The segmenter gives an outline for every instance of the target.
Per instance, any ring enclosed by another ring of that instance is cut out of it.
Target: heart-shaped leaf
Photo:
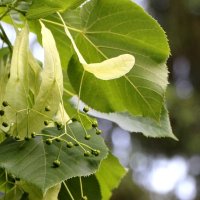
[[[43,140],[50,137],[55,136],[55,137],[63,134],[64,130],[58,130],[55,128],[48,128],[42,131],[41,134],[46,135],[44,138],[38,136],[34,139],[27,141],[16,141],[12,139],[8,139],[0,144],[0,167],[4,168],[10,173],[36,186],[44,193],[50,188],[59,183],[67,179],[78,176],[87,176],[91,174],[96,172],[102,159],[104,159],[107,155],[107,149],[102,138],[96,135],[95,129],[90,130],[87,134],[90,134],[91,136],[90,140],[85,140],[85,135],[86,133],[82,126],[77,122],[75,122],[67,126],[67,131],[68,135],[63,135],[61,142],[56,142],[55,139],[51,145],[46,144]],[[100,151],[98,156],[93,155],[85,157],[83,152],[90,151],[91,153],[91,149]],[[70,142],[70,140],[73,144],[78,142],[79,146],[74,146],[71,148],[67,148],[66,142]],[[57,159],[59,159],[61,163],[57,168],[53,167],[53,162]]]

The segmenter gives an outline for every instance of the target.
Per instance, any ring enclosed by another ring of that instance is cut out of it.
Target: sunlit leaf
[[[148,137],[170,137],[176,140],[177,140],[176,136],[174,135],[172,131],[168,113],[166,107],[163,107],[161,114],[160,122],[159,123],[149,118],[140,117],[136,117],[132,116],[127,113],[111,113],[107,114],[94,111],[90,111],[91,116],[92,115],[112,121],[116,123],[122,128],[125,130],[132,132],[139,132]]]
[[[93,108],[102,112],[128,112],[132,115],[137,116],[151,117],[159,121],[160,115],[162,109],[165,92],[168,81],[167,82],[168,72],[165,63],[169,53],[169,49],[166,37],[164,32],[156,22],[138,6],[134,3],[128,0],[123,1],[105,0],[93,0],[82,6],[79,10],[65,13],[63,17],[75,41],[77,46],[87,63],[99,63],[105,60],[124,54],[130,54],[135,56],[135,64],[131,71],[123,77],[118,79],[104,82],[96,78],[89,73],[85,73],[82,83],[81,98],[86,104]],[[71,61],[69,68],[69,76],[71,83],[78,95],[80,87],[83,70],[81,65],[75,61]]]
[[[60,0],[53,1],[51,0],[33,0],[33,2],[27,14],[27,18],[32,19],[34,19],[41,18],[56,12],[57,11],[63,11],[70,8],[75,8],[77,7],[85,1],[86,0],[64,0],[66,1]]]

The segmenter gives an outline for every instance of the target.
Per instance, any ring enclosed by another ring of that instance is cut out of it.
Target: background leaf
[[[92,176],[85,177],[81,177],[82,182],[83,192],[84,196],[87,196],[87,199],[90,200],[101,200],[101,193],[98,181],[94,175],[90,175]],[[65,183],[72,195],[75,200],[77,199],[81,199],[81,194],[79,177],[75,177],[77,178],[68,179],[70,180],[65,181]],[[65,187],[63,183],[62,186],[61,190],[59,194],[59,200],[62,200],[71,199],[68,192]]]
[[[102,200],[107,200],[111,197],[113,189],[117,188],[118,187],[121,180],[124,176],[126,174],[126,170],[124,168],[119,162],[117,158],[111,154],[109,154],[109,155],[106,159],[102,161],[100,168],[95,175],[99,183],[101,190]]]

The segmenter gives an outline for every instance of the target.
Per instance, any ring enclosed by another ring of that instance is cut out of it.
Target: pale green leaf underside
[[[166,108],[164,107],[162,110],[161,114],[160,121],[159,123],[149,118],[140,117],[136,117],[132,116],[127,113],[112,113],[106,114],[108,113],[102,113],[94,111],[90,111],[90,114],[95,116],[98,117],[112,121],[116,123],[122,128],[125,130],[132,132],[139,132],[148,137],[170,137],[176,140],[177,140],[176,136],[173,133],[171,127],[168,113]]]
[[[135,65],[129,73],[122,78],[112,81],[102,82],[89,74],[86,73],[83,80],[81,95],[82,100],[91,107],[102,112],[124,112],[128,111],[131,115],[149,117],[159,120],[166,88],[168,81],[167,82],[168,72],[165,63],[169,53],[169,49],[166,37],[163,31],[157,23],[139,7],[134,3],[128,0],[123,1],[105,0],[93,0],[81,7],[79,13],[76,11],[66,13],[63,17],[70,30],[81,53],[88,63],[98,63],[110,58],[118,56],[122,54],[132,54],[135,58]],[[80,87],[80,80],[82,76],[81,67],[78,63],[72,61],[69,72],[69,77],[71,82],[77,93]]]
[[[84,130],[81,125],[77,122],[68,125],[67,131],[71,136],[75,136],[79,141],[88,145],[94,149],[100,150],[99,156],[84,157],[84,153],[83,149],[79,146],[70,148],[67,148],[65,143],[61,148],[59,157],[61,164],[59,168],[53,168],[52,165],[54,160],[56,160],[62,143],[54,141],[52,145],[48,145],[44,143],[41,137],[37,137],[29,141],[17,141],[9,139],[0,144],[0,167],[5,168],[9,172],[22,179],[33,184],[38,188],[44,193],[50,188],[64,180],[74,177],[79,176],[87,176],[93,173],[97,170],[102,159],[106,157],[107,153],[107,149],[102,138],[96,135],[95,130],[91,129],[88,133],[92,136],[91,139],[86,141],[84,138],[85,134]],[[58,135],[62,134],[62,131],[59,131],[54,128],[48,128],[41,133],[52,135]],[[67,136],[67,141],[73,141]]]

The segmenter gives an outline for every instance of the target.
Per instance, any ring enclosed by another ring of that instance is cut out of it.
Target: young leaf
[[[49,137],[40,138],[39,136],[34,139],[27,141],[16,141],[10,138],[6,140],[0,144],[0,167],[5,168],[7,171],[29,183],[34,184],[43,193],[47,192],[48,189],[65,180],[77,176],[87,176],[91,174],[96,172],[98,168],[100,163],[107,155],[107,148],[102,138],[96,135],[94,128],[87,133],[91,136],[91,140],[85,140],[84,138],[86,133],[82,126],[78,122],[74,122],[67,126],[67,132],[71,137],[65,136],[61,137],[66,141],[75,142],[70,138],[75,137],[80,143],[80,145],[69,148],[63,142],[59,142],[53,141],[52,145],[48,145],[42,141]],[[63,130],[57,130],[57,128],[47,128],[40,133],[43,134],[53,136],[58,136],[63,134]],[[88,157],[84,157],[84,151],[82,147],[88,150],[87,145],[94,149],[100,150],[99,156],[92,155]],[[59,153],[60,166],[56,168],[53,167],[53,161],[58,158]],[[84,143],[87,146],[80,146]]]

